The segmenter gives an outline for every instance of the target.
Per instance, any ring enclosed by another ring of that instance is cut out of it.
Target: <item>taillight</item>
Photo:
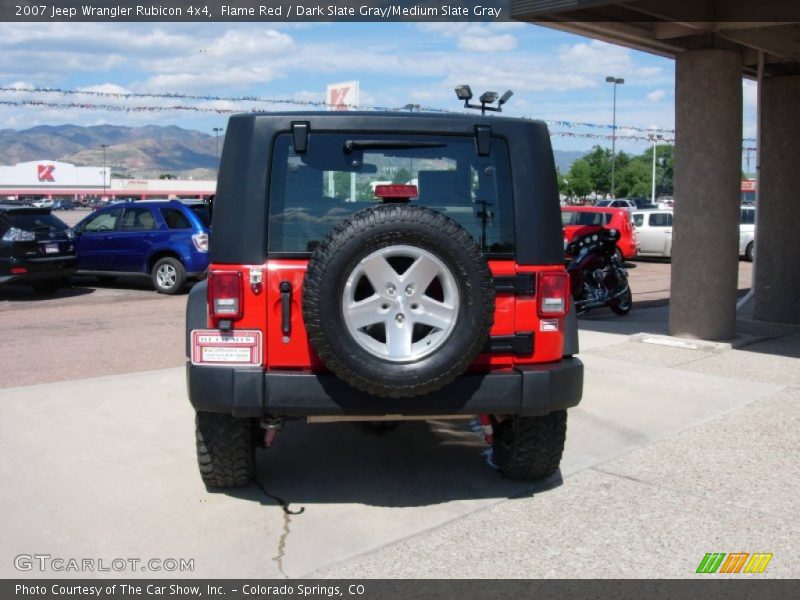
[[[569,279],[566,272],[545,272],[538,275],[537,295],[538,299],[538,307],[539,315],[543,317],[557,317],[564,316],[567,312],[569,308],[568,304],[570,291],[569,286]]]
[[[208,299],[209,313],[212,320],[240,320],[243,315],[243,286],[241,273],[237,271],[211,271],[208,277]]]
[[[192,235],[192,241],[197,251],[204,253],[208,251],[208,235],[205,233],[197,233]]]

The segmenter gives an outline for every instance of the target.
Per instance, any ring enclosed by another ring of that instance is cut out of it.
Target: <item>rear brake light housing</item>
[[[540,317],[562,317],[569,311],[569,298],[570,294],[569,277],[566,272],[544,272],[539,274],[537,284],[538,312]]]
[[[208,243],[209,239],[208,234],[204,233],[194,233],[191,238],[194,246],[197,251],[204,253],[208,252]]]
[[[209,317],[215,322],[222,320],[238,321],[243,317],[243,281],[242,274],[237,271],[230,271],[212,270],[208,277],[208,297]]]

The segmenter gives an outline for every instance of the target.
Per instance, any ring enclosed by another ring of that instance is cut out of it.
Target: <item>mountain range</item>
[[[49,126],[43,125],[24,130],[0,129],[0,164],[7,165],[36,160],[50,160],[70,163],[80,166],[98,166],[103,164],[103,145],[105,145],[105,165],[110,166],[113,177],[156,178],[166,173],[179,178],[214,178],[217,164],[215,136],[198,131],[185,129],[175,126],[154,126],[132,127],[109,125],[84,126],[72,125]],[[582,156],[584,152],[554,150],[556,164],[562,173],[567,172],[573,161]]]

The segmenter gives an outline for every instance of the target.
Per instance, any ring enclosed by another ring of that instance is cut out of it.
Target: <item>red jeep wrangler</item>
[[[189,295],[186,325],[188,394],[195,411],[198,460],[202,478],[209,487],[241,486],[252,481],[256,446],[269,444],[287,419],[373,421],[402,418],[468,418],[478,414],[493,448],[494,462],[507,478],[542,479],[557,471],[564,447],[567,409],[580,403],[584,367],[577,358],[577,331],[563,259],[560,212],[553,157],[546,125],[520,119],[425,114],[308,112],[236,116],[230,119],[223,150],[212,224],[209,277]]]

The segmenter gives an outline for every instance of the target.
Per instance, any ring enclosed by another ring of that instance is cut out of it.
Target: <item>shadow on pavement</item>
[[[0,301],[44,301],[51,300],[55,298],[67,298],[85,296],[95,292],[94,288],[79,286],[80,287],[70,286],[61,288],[53,294],[38,294],[31,286],[11,284],[0,286]]]
[[[330,423],[318,424],[288,423],[272,448],[257,451],[257,485],[225,492],[233,497],[273,505],[277,502],[289,514],[296,514],[312,505],[335,503],[391,507],[411,507],[435,505],[459,500],[502,499],[527,496],[560,486],[562,482],[560,471],[542,483],[506,480],[487,461],[487,446],[479,434],[471,431],[469,421],[431,421],[427,422],[401,422],[397,428],[382,435],[367,432],[353,423]]]

